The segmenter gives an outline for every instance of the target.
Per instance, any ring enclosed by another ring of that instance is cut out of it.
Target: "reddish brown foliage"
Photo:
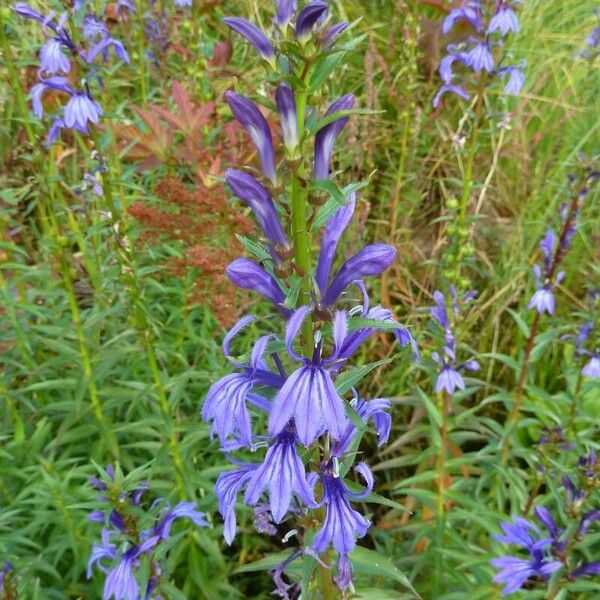
[[[229,325],[236,320],[241,310],[240,298],[224,274],[225,268],[230,261],[240,255],[241,247],[234,237],[234,233],[248,234],[252,229],[252,223],[241,212],[228,210],[225,200],[226,196],[220,185],[210,188],[202,186],[193,192],[179,180],[171,178],[160,182],[155,191],[164,205],[160,209],[137,201],[129,208],[129,212],[143,227],[143,243],[155,243],[157,239],[183,242],[183,257],[169,260],[168,265],[171,274],[182,276],[194,268],[197,274],[191,300],[210,307],[222,325]]]

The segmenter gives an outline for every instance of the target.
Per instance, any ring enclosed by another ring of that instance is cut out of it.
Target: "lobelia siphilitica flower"
[[[368,245],[335,267],[337,249],[355,211],[357,184],[340,189],[330,171],[335,142],[345,126],[354,103],[353,95],[343,95],[323,113],[310,102],[328,75],[326,60],[347,24],[332,24],[327,3],[316,0],[298,8],[295,1],[279,0],[272,28],[268,33],[240,17],[226,17],[223,22],[248,41],[265,61],[281,128],[282,149],[278,151],[271,128],[258,103],[230,89],[224,97],[255,146],[260,168],[228,169],[224,177],[234,195],[252,211],[261,230],[261,239],[244,244],[255,258],[237,258],[227,267],[227,277],[239,288],[256,291],[274,307],[266,317],[244,316],[225,337],[222,350],[235,371],[211,385],[201,411],[235,468],[219,475],[215,487],[227,544],[233,543],[237,524],[236,504],[239,497],[254,510],[254,524],[259,531],[271,535],[282,534],[287,543],[296,536],[298,545],[272,573],[279,597],[287,598],[298,584],[286,582],[286,567],[298,557],[309,555],[332,579],[331,548],[338,554],[334,581],[341,590],[351,589],[353,577],[351,557],[357,538],[365,536],[371,524],[352,504],[368,501],[374,486],[373,475],[364,461],[354,465],[354,473],[364,481],[364,489],[348,480],[363,432],[371,423],[383,445],[391,432],[390,400],[367,400],[353,390],[361,377],[351,377],[350,360],[364,341],[377,330],[394,332],[402,347],[410,345],[416,356],[416,345],[410,333],[396,322],[392,312],[380,306],[372,306],[363,279],[379,275],[395,259],[396,249],[386,244]],[[268,331],[256,340],[248,357],[236,358],[231,345],[242,330],[251,336],[262,327]],[[318,237],[320,250],[313,264],[313,246]],[[245,450],[240,459],[232,453]],[[266,421],[266,431],[256,428]]]
[[[92,476],[88,482],[102,494],[98,498],[102,508],[89,514],[89,520],[102,525],[100,542],[93,545],[88,563],[87,578],[92,578],[94,566],[105,575],[103,600],[159,600],[164,597],[161,593],[161,583],[168,580],[163,568],[165,558],[166,544],[170,538],[172,525],[177,519],[188,519],[197,526],[208,526],[203,513],[197,510],[194,502],[181,502],[172,507],[162,498],[147,500],[151,490],[147,481],[134,484],[129,483],[118,467],[108,465],[102,473],[102,479]],[[147,568],[141,568],[144,560]]]
[[[596,8],[594,11],[597,21],[596,25],[586,38],[584,48],[574,56],[587,60],[590,66],[595,62],[600,55],[600,8]]]
[[[472,290],[460,296],[454,286],[450,286],[449,293],[451,307],[449,312],[446,297],[441,291],[435,291],[434,296],[435,305],[430,310],[431,314],[442,329],[444,337],[444,342],[440,352],[433,352],[431,356],[438,367],[438,372],[435,387],[435,393],[445,392],[449,397],[458,390],[465,390],[465,383],[461,371],[479,371],[479,364],[473,359],[462,362],[457,362],[456,351],[456,341],[453,322],[460,316],[461,309],[475,298],[477,293]]]
[[[582,364],[580,372],[582,376],[593,380],[600,379],[600,340],[599,336],[600,328],[598,324],[598,317],[600,306],[600,290],[591,290],[588,295],[589,303],[589,311],[583,317],[582,321],[578,327],[576,334],[569,334],[563,335],[561,339],[565,340],[569,340],[574,344],[576,358],[580,360]]]
[[[89,127],[98,125],[104,111],[93,95],[90,86],[94,82],[101,87],[102,81],[98,74],[97,60],[101,59],[102,63],[107,63],[111,49],[119,60],[129,64],[129,56],[122,43],[111,36],[108,27],[92,14],[84,15],[75,37],[69,28],[76,20],[69,19],[67,11],[58,16],[52,11],[45,15],[33,9],[25,3],[16,3],[13,8],[19,16],[39,22],[46,41],[40,50],[39,57],[38,83],[33,86],[30,93],[34,115],[41,119],[45,113],[43,101],[46,94],[53,92],[65,98],[60,108],[51,115],[51,123],[46,142],[47,147],[58,140],[61,129],[71,129],[85,135],[89,134]]]
[[[442,84],[433,101],[433,106],[437,107],[446,93],[451,93],[465,100],[469,99],[471,89],[476,89],[485,74],[495,77],[503,83],[503,93],[509,95],[519,95],[525,82],[524,70],[525,62],[514,65],[503,64],[506,57],[502,55],[503,39],[519,31],[519,25],[516,9],[521,0],[456,0],[442,24],[442,34],[447,35],[461,27],[460,31],[465,31],[461,40],[447,45],[446,54],[440,62],[439,71]]]
[[[600,561],[590,561],[589,535],[600,519],[599,497],[597,492],[600,481],[600,464],[595,451],[591,450],[589,454],[582,456],[573,472],[576,479],[574,484],[572,477],[565,475],[561,481],[566,497],[560,514],[564,515],[564,527],[560,526],[550,510],[544,506],[535,506],[534,514],[542,529],[530,520],[515,515],[510,522],[500,523],[504,534],[493,536],[497,541],[521,549],[513,554],[492,559],[491,564],[499,570],[493,581],[504,585],[502,596],[508,595],[523,588],[532,589],[539,587],[551,588],[553,598],[563,586],[582,577],[600,574]],[[551,576],[554,582],[550,584]]]
[[[0,600],[14,600],[19,597],[17,595],[16,583],[14,580],[13,575],[14,571],[13,566],[10,562],[4,562],[0,570]]]
[[[543,259],[542,263],[536,263],[533,268],[536,285],[536,290],[529,302],[528,308],[535,311],[540,315],[546,314],[553,315],[556,307],[555,290],[565,276],[564,271],[558,271],[559,266],[567,253],[577,229],[578,215],[590,190],[590,186],[599,178],[599,173],[586,166],[578,178],[570,177],[572,200],[568,203],[564,203],[560,209],[561,228],[558,234],[552,229],[548,230],[539,245]]]

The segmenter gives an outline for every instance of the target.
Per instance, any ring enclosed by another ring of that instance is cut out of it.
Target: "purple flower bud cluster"
[[[534,265],[533,269],[536,285],[536,291],[530,300],[527,308],[535,310],[541,315],[545,313],[553,316],[556,306],[554,291],[565,277],[564,271],[557,271],[559,266],[569,249],[576,232],[579,212],[589,192],[590,186],[598,179],[599,173],[586,166],[579,180],[573,176],[568,179],[573,185],[571,202],[562,205],[560,209],[561,228],[558,236],[552,228],[548,230],[539,245],[543,261]],[[579,185],[574,185],[578,181]]]
[[[125,63],[129,63],[129,56],[122,43],[111,36],[107,26],[91,14],[85,16],[82,25],[81,36],[85,43],[85,47],[78,47],[66,27],[67,17],[66,11],[57,19],[53,11],[45,15],[20,2],[14,5],[14,10],[19,16],[37,21],[42,24],[42,30],[47,39],[39,53],[40,67],[38,73],[39,82],[32,87],[31,92],[33,112],[39,118],[44,117],[43,97],[46,92],[57,92],[69,97],[58,114],[54,114],[46,142],[47,147],[57,140],[61,129],[72,129],[86,135],[89,133],[89,126],[98,124],[103,114],[102,108],[93,97],[87,82],[75,85],[67,77],[72,71],[72,61],[77,61],[83,68],[87,66],[91,76],[95,70],[90,67],[99,55],[105,63],[108,59],[111,48],[117,57]]]
[[[586,316],[584,321],[579,326],[576,334],[567,334],[562,336],[561,339],[566,340],[570,340],[574,343],[576,357],[584,362],[583,366],[581,370],[581,375],[590,379],[600,379],[600,341],[598,338],[598,329],[597,325],[600,294],[597,290],[593,290],[589,293],[590,305],[590,312]]]
[[[444,336],[444,343],[440,352],[432,352],[432,358],[439,368],[435,389],[436,393],[444,392],[451,395],[457,391],[465,389],[465,383],[460,371],[478,371],[480,367],[476,360],[470,360],[457,364],[456,355],[456,341],[452,321],[459,317],[462,306],[472,301],[476,296],[476,291],[469,291],[460,298],[454,286],[450,286],[451,313],[449,314],[446,296],[441,292],[435,290],[434,297],[435,306],[430,309],[430,313],[443,330]]]
[[[551,512],[545,506],[538,506],[533,510],[537,520],[545,529],[544,533],[532,522],[521,517],[513,517],[513,521],[500,523],[504,534],[493,536],[497,541],[519,547],[527,551],[529,556],[503,556],[490,561],[499,571],[493,580],[504,585],[502,595],[508,595],[520,589],[527,583],[532,585],[539,583],[546,585],[551,575],[560,569],[564,569],[566,579],[572,581],[585,575],[600,575],[600,562],[589,562],[586,558],[578,556],[577,546],[581,544],[595,522],[600,520],[600,508],[586,508],[586,504],[593,503],[592,493],[600,477],[600,464],[593,449],[590,454],[580,458],[579,465],[581,486],[577,488],[569,476],[563,476],[562,481],[567,497],[565,512],[573,520],[573,524],[566,528],[559,527]]]
[[[16,591],[14,588],[12,580],[13,566],[10,562],[4,562],[0,571],[0,592],[3,598],[16,598]]]
[[[132,489],[128,488],[121,472],[109,464],[105,470],[104,478],[91,477],[88,482],[102,494],[98,498],[103,507],[89,514],[90,522],[102,523],[101,542],[93,545],[88,563],[87,577],[91,579],[94,566],[105,574],[103,600],[117,600],[160,599],[160,583],[163,575],[159,557],[165,555],[160,546],[169,539],[173,522],[181,518],[190,519],[196,526],[208,526],[203,513],[197,510],[194,502],[181,502],[172,507],[161,497],[150,503],[144,501],[145,496],[150,490],[150,485],[144,481]],[[143,556],[148,557],[151,564],[151,572],[147,582],[140,582],[138,571]]]
[[[223,22],[250,42],[281,78],[273,92],[280,122],[285,157],[278,157],[267,117],[254,101],[232,91],[225,93],[226,102],[255,145],[263,177],[236,169],[228,169],[224,177],[231,190],[254,214],[266,246],[258,261],[239,257],[226,268],[227,275],[236,286],[257,292],[271,303],[285,321],[283,336],[272,333],[258,337],[246,358],[236,358],[231,348],[240,331],[252,336],[256,326],[270,323],[255,316],[243,316],[224,338],[223,353],[236,371],[219,379],[209,388],[201,413],[234,466],[219,476],[214,487],[224,524],[224,538],[229,545],[234,541],[237,524],[236,505],[239,497],[254,510],[254,524],[259,531],[272,536],[285,527],[284,540],[297,536],[300,548],[272,573],[279,596],[288,597],[292,586],[283,579],[285,567],[296,558],[307,554],[316,560],[332,546],[338,555],[336,582],[341,589],[350,588],[353,576],[350,555],[358,539],[366,534],[371,523],[353,507],[354,502],[368,500],[374,486],[373,474],[364,461],[352,466],[363,430],[370,424],[377,434],[379,444],[385,444],[391,431],[390,401],[385,399],[364,400],[356,391],[351,399],[346,397],[357,382],[343,383],[351,359],[363,342],[376,331],[392,331],[403,347],[410,344],[416,356],[416,344],[408,331],[396,323],[391,311],[379,306],[372,307],[363,280],[380,274],[395,260],[396,249],[386,244],[374,244],[357,251],[335,269],[337,249],[355,211],[356,195],[348,191],[345,204],[333,208],[324,222],[318,258],[312,272],[301,272],[294,256],[294,234],[286,218],[293,204],[284,179],[304,160],[303,151],[312,135],[314,154],[302,176],[308,188],[311,180],[330,184],[330,165],[335,143],[348,120],[348,114],[335,115],[354,106],[354,98],[349,94],[332,103],[324,116],[330,118],[316,131],[306,132],[304,105],[300,113],[297,84],[277,59],[283,52],[282,38],[296,45],[297,55],[329,49],[346,24],[329,25],[328,3],[315,0],[299,11],[294,1],[280,0],[276,3],[275,34],[270,36],[248,21],[232,16]],[[290,527],[290,521],[322,507],[324,517],[308,543],[303,532]],[[311,291],[298,300],[293,291],[293,277],[311,281]],[[362,491],[345,479],[352,470],[365,482]],[[360,304],[351,299],[350,289],[360,292]],[[257,424],[267,422],[267,431],[257,431]],[[241,459],[231,456],[237,451],[246,451]],[[260,458],[249,461],[248,451]]]
[[[518,95],[526,81],[523,73],[524,61],[517,65],[497,65],[494,55],[494,48],[502,46],[502,38],[519,31],[519,24],[515,9],[520,0],[457,0],[442,24],[442,34],[449,34],[459,24],[465,25],[468,31],[463,40],[457,43],[448,44],[445,55],[440,62],[439,73],[443,84],[433,100],[433,106],[437,107],[446,93],[452,93],[466,100],[470,98],[467,89],[469,81],[468,70],[476,74],[487,73],[505,81],[504,93],[508,95]],[[462,68],[459,73],[454,70],[457,66]]]
[[[600,56],[600,8],[596,8],[594,12],[597,19],[598,23],[587,37],[585,41],[585,48],[576,54],[577,57],[585,59],[591,64]]]

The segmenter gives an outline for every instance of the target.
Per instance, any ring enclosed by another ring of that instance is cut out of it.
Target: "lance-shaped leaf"
[[[287,246],[289,243],[280,223],[278,215],[272,199],[268,189],[261,184],[251,175],[245,172],[233,169],[228,169],[225,173],[225,180],[235,195],[252,209],[266,237],[275,244]]]
[[[271,182],[276,183],[277,177],[275,162],[275,155],[271,132],[267,122],[257,106],[247,98],[229,90],[225,95],[225,97],[235,117],[246,130],[250,136],[258,152],[263,172]]]
[[[327,179],[329,175],[329,165],[335,142],[337,138],[348,121],[348,117],[342,117],[319,130],[315,138],[314,177],[317,180]],[[326,116],[333,114],[342,110],[349,110],[353,108],[354,104],[354,95],[348,94],[333,102],[326,113]]]
[[[246,39],[250,43],[254,46],[264,60],[274,65],[275,55],[274,48],[264,32],[252,23],[244,19],[235,17],[228,17],[223,19],[223,22]]]
[[[338,271],[322,299],[322,303],[326,306],[332,306],[336,301],[342,292],[355,280],[368,276],[374,276],[378,275],[386,269],[393,261],[396,255],[396,249],[386,244],[374,244],[364,248],[346,261]]]
[[[328,9],[327,3],[321,0],[315,0],[309,3],[299,14],[296,23],[296,36],[301,40],[306,38],[310,35],[315,24],[324,16]]]
[[[258,264],[246,258],[238,258],[230,263],[226,269],[226,273],[230,280],[237,286],[243,289],[250,289],[255,291],[262,295],[278,306],[286,299],[284,294],[273,277],[268,273]]]
[[[289,153],[293,153],[299,143],[298,128],[298,121],[297,116],[295,95],[293,90],[287,84],[283,83],[278,86],[276,93],[276,102],[281,124],[282,133],[284,144]]]
[[[350,193],[347,204],[339,209],[328,221],[326,225],[321,243],[321,248],[318,259],[315,275],[315,279],[322,294],[325,293],[329,279],[331,268],[339,241],[343,233],[348,226],[354,213],[356,197],[355,193]]]

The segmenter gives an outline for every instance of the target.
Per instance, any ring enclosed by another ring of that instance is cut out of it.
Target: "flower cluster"
[[[1,598],[8,600],[17,597],[17,593],[12,579],[13,567],[11,563],[5,562],[0,570],[0,590]]]
[[[581,370],[581,375],[590,379],[600,379],[600,342],[597,338],[597,308],[600,307],[600,290],[593,290],[589,293],[590,307],[590,314],[586,315],[586,319],[580,324],[576,335],[572,334],[566,334],[560,339],[567,340],[572,340],[575,348],[575,354],[578,359],[585,363]],[[596,332],[596,338],[593,337]]]
[[[185,517],[198,526],[208,526],[203,513],[197,510],[193,502],[182,502],[172,507],[161,497],[150,503],[144,502],[144,497],[150,490],[150,485],[144,481],[132,489],[128,489],[120,470],[109,465],[105,471],[103,480],[92,476],[89,481],[94,488],[102,493],[98,499],[104,506],[101,510],[93,511],[89,516],[90,521],[103,524],[100,543],[93,546],[88,564],[87,577],[91,579],[94,565],[106,575],[104,587],[103,600],[137,600],[142,597],[148,600],[160,598],[160,587],[162,572],[160,562],[156,555],[169,538],[173,521]],[[140,565],[144,558],[150,563],[150,576],[140,584]]]
[[[443,84],[433,100],[434,107],[438,106],[443,96],[449,92],[466,100],[470,97],[466,87],[468,80],[466,72],[456,73],[453,69],[459,65],[478,75],[486,73],[507,81],[504,86],[504,93],[510,95],[518,95],[526,81],[523,73],[524,63],[517,65],[504,65],[494,57],[494,47],[502,47],[502,38],[519,31],[519,25],[514,6],[522,0],[458,0],[458,6],[451,9],[442,24],[442,33],[449,34],[458,23],[464,24],[468,30],[468,34],[461,42],[448,44],[445,55],[440,62],[439,73]]]
[[[565,568],[565,577],[570,581],[586,575],[600,575],[600,561],[591,562],[574,555],[578,545],[582,543],[591,526],[600,519],[600,509],[586,506],[595,502],[593,495],[600,471],[596,453],[592,450],[589,455],[582,456],[579,461],[580,481],[578,488],[569,477],[565,476],[561,479],[567,495],[565,511],[574,523],[566,528],[559,527],[551,512],[545,506],[537,506],[534,510],[534,514],[546,531],[542,534],[534,523],[521,517],[513,517],[512,523],[508,522],[501,523],[503,535],[494,536],[497,541],[519,547],[527,551],[529,556],[525,558],[518,556],[504,556],[491,560],[491,564],[499,570],[493,581],[504,584],[503,596],[517,591],[526,585],[546,584],[553,573],[561,568]]]
[[[103,114],[103,110],[90,91],[89,83],[95,75],[94,62],[98,56],[106,63],[111,48],[120,60],[129,64],[129,56],[122,43],[111,36],[107,26],[91,14],[85,15],[79,34],[84,42],[84,46],[77,45],[67,27],[67,12],[56,18],[54,12],[45,15],[33,9],[25,3],[17,3],[14,7],[15,12],[22,17],[37,21],[42,24],[42,30],[47,39],[39,53],[40,67],[38,73],[39,82],[31,89],[33,112],[39,119],[44,116],[43,96],[50,92],[67,95],[68,100],[53,117],[46,144],[50,145],[58,139],[61,129],[72,129],[87,135],[89,131],[89,126],[98,124]],[[74,83],[74,79],[82,77],[82,69],[89,74],[80,83]]]
[[[585,48],[575,56],[586,59],[591,65],[600,55],[600,8],[596,8],[594,12],[598,20],[597,24],[585,40]]]
[[[479,370],[479,364],[474,360],[470,360],[457,364],[456,357],[456,340],[448,310],[446,298],[442,292],[436,291],[434,295],[435,306],[430,309],[431,314],[444,331],[444,344],[440,353],[432,352],[432,358],[439,368],[438,375],[435,386],[435,393],[444,392],[451,396],[457,390],[463,390],[466,386],[460,371],[466,370],[471,372]],[[454,286],[450,286],[450,296],[452,308],[452,315],[454,319],[459,318],[461,306],[472,301],[476,295],[476,291],[469,291],[460,298]]]
[[[306,78],[319,53],[326,53],[347,24],[329,25],[328,3],[314,0],[296,14],[295,2],[279,0],[275,20],[277,35],[270,38],[254,24],[234,16],[223,21],[249,41],[280,79],[274,94],[281,127],[284,155],[278,158],[270,126],[261,109],[250,99],[232,91],[226,92],[226,101],[256,147],[261,174],[230,168],[224,178],[235,196],[251,209],[263,233],[256,260],[237,258],[227,268],[227,275],[237,287],[254,291],[266,298],[285,321],[285,335],[267,334],[258,338],[246,360],[234,358],[232,343],[239,332],[263,321],[253,316],[244,316],[224,338],[223,353],[237,371],[220,379],[210,387],[201,413],[227,454],[244,449],[264,455],[259,463],[230,457],[236,468],[219,475],[215,488],[224,525],[224,539],[231,544],[236,532],[236,501],[242,491],[244,504],[255,507],[255,524],[260,531],[272,534],[287,520],[322,507],[324,518],[309,542],[303,533],[293,529],[301,544],[293,558],[307,553],[315,557],[332,547],[338,554],[336,583],[342,590],[352,586],[350,555],[357,540],[368,532],[369,521],[351,506],[353,501],[369,499],[374,483],[372,473],[363,461],[353,469],[366,482],[362,492],[345,480],[366,425],[372,423],[383,445],[391,429],[390,402],[384,399],[365,400],[355,392],[351,400],[345,398],[357,381],[344,384],[343,371],[363,341],[376,331],[393,331],[402,345],[417,348],[409,332],[397,324],[391,312],[380,306],[371,306],[363,278],[380,275],[395,259],[396,249],[384,244],[367,245],[334,269],[337,249],[354,213],[356,197],[350,190],[343,205],[332,198],[324,207],[321,198],[308,198],[311,164],[313,182],[328,180],[334,145],[348,119],[347,111],[354,106],[354,96],[346,95],[331,104],[318,131],[306,131]],[[302,262],[310,250],[310,237],[302,247],[301,237],[321,209],[328,210],[315,269]],[[279,595],[286,597],[289,586],[281,577],[291,558],[273,572]],[[267,435],[255,433],[253,424],[262,412],[268,423]],[[303,222],[295,220],[299,198],[304,212]],[[348,290],[357,289],[363,301],[355,304]],[[277,60],[292,43],[294,49],[285,60]],[[281,219],[291,212],[291,228]],[[309,139],[314,136],[312,151],[305,151]]]
[[[560,209],[561,228],[558,236],[552,228],[548,230],[539,245],[543,258],[543,263],[534,265],[533,270],[537,288],[529,303],[527,308],[536,310],[538,314],[554,314],[556,305],[554,293],[555,289],[565,277],[565,273],[558,269],[570,246],[577,229],[578,216],[592,183],[598,179],[599,173],[588,167],[584,167],[580,178],[570,175],[569,180],[573,187],[571,203],[563,203]]]

